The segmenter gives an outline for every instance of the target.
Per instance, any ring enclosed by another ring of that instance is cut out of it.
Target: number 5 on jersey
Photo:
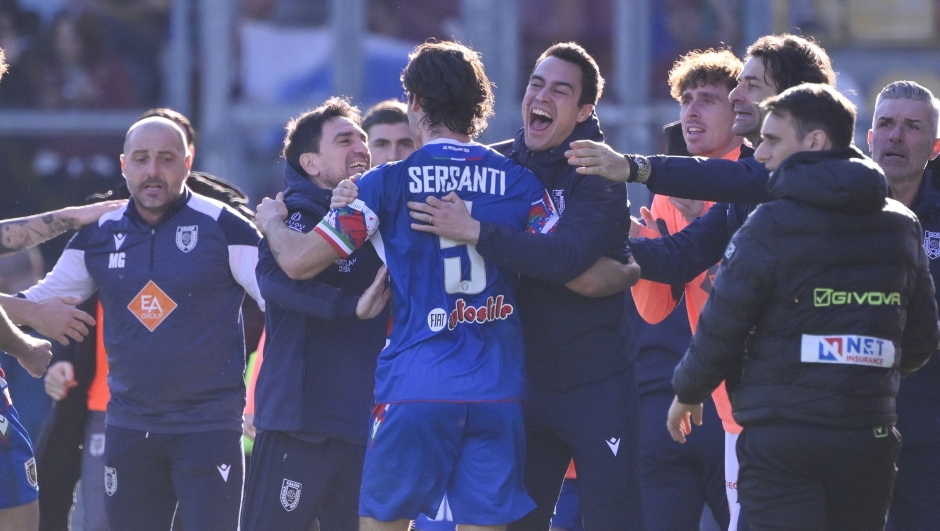
[[[442,250],[461,246],[465,246],[470,263],[470,272],[468,280],[463,278],[462,256],[444,257],[444,286],[446,294],[455,294],[459,293],[473,295],[482,292],[487,286],[485,261],[472,244],[456,241],[448,238],[440,237],[440,246]],[[472,201],[465,201],[466,208],[472,215]]]

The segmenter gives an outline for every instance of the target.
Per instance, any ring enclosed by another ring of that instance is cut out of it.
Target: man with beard
[[[76,233],[49,276],[25,292],[26,299],[35,300],[55,295],[73,295],[84,301],[97,290],[105,313],[104,343],[108,356],[111,397],[107,407],[105,465],[106,510],[111,530],[168,529],[178,505],[183,524],[194,529],[231,529],[238,526],[243,480],[241,439],[244,398],[245,349],[240,308],[246,291],[263,307],[254,274],[260,236],[252,224],[228,206],[191,192],[185,185],[193,157],[181,128],[167,118],[153,117],[133,123],[126,136],[121,165],[132,200]]]

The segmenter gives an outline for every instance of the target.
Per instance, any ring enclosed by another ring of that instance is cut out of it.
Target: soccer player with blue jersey
[[[418,513],[437,514],[445,491],[455,520],[462,529],[499,529],[535,508],[523,485],[524,440],[520,400],[525,398],[522,333],[514,296],[517,277],[481,258],[473,246],[413,231],[406,203],[456,192],[478,217],[532,232],[549,232],[558,218],[544,188],[532,173],[471,139],[482,132],[493,102],[490,85],[477,54],[460,44],[445,42],[419,45],[401,76],[409,98],[409,122],[419,149],[402,162],[386,164],[359,178],[359,199],[347,207],[332,210],[313,232],[304,234],[289,230],[283,222],[286,211],[281,201],[266,199],[258,208],[258,220],[282,269],[293,278],[309,278],[370,240],[385,258],[393,288],[394,322],[389,346],[379,355],[376,377],[376,402],[360,497],[360,530],[405,530]]]

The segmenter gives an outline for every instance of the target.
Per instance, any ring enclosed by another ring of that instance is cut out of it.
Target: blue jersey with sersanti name
[[[494,222],[534,232],[550,232],[558,218],[552,203],[542,184],[530,171],[483,145],[438,139],[426,145],[401,162],[383,165],[360,177],[358,200],[346,208],[331,211],[315,230],[346,257],[369,238],[387,264],[392,283],[394,321],[389,344],[379,356],[376,377],[376,402],[381,403],[412,401],[477,401],[520,400],[525,397],[523,337],[514,298],[517,275],[484,260],[472,245],[413,230],[406,202],[424,202],[428,196],[442,197],[455,190],[476,220]]]

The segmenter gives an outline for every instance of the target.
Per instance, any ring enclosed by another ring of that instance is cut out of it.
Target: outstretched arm
[[[287,216],[287,210],[282,193],[278,193],[275,199],[265,198],[257,208],[256,217],[256,225],[265,236],[275,259],[282,270],[293,280],[303,280],[315,277],[341,256],[332,245],[315,230],[305,234],[292,230],[283,223]]]
[[[697,157],[665,156],[654,156],[648,157],[620,154],[605,144],[586,140],[571,143],[571,149],[566,152],[569,164],[577,167],[578,174],[597,175],[616,182],[638,182],[646,185],[652,193],[688,199],[720,202],[756,204],[772,200],[767,184],[769,173],[764,165],[752,158],[743,158],[738,161]]]
[[[127,202],[123,200],[117,200],[98,203],[80,207],[70,207],[59,210],[26,217],[0,221],[0,255],[8,254],[29,248],[49,240],[69,230],[74,230],[95,221],[104,214],[120,207]]]
[[[21,365],[34,377],[42,377],[52,357],[51,344],[47,341],[35,338],[21,332],[9,319],[5,312],[0,307],[0,349],[17,358]]]

